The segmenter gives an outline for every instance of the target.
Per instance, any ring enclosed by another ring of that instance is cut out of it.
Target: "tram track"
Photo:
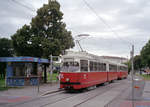
[[[67,97],[61,98],[53,102],[42,105],[39,107],[44,107],[48,105],[50,105],[56,103],[60,101],[62,101],[75,96],[76,95],[72,95]]]
[[[71,106],[76,107],[77,107],[86,102],[87,102],[92,99],[110,90],[111,90],[111,89],[116,87],[116,85],[120,85],[118,86],[125,85],[121,83],[112,83],[114,84],[109,84],[105,86],[101,86],[96,89],[89,91],[81,93],[81,94],[68,96],[64,98],[61,98],[53,102],[45,104],[39,107],[41,107],[50,106],[56,103],[58,103],[62,101],[64,101],[70,98],[81,96],[82,96],[82,94],[86,96],[87,96],[86,99],[85,99],[81,102],[77,104]],[[99,88],[100,90],[100,92],[96,93],[95,93]]]
[[[56,91],[50,92],[37,97],[26,101],[15,104],[11,105],[11,107],[15,107],[23,104],[29,103],[35,101],[37,101],[41,99],[44,99],[55,96],[65,92],[64,90],[58,90]]]
[[[106,87],[109,88],[96,94],[86,99],[80,103],[77,104],[72,107],[77,107],[87,102],[100,95],[101,95],[106,92],[112,89],[113,88],[117,87],[115,86],[111,87]],[[119,83],[122,84],[118,86],[123,86],[124,84]],[[127,89],[122,90],[124,91],[120,91],[123,92]],[[119,95],[120,95],[120,93],[117,97],[117,99]],[[112,102],[114,99],[111,101]],[[116,99],[116,97],[114,98]]]
[[[84,103],[85,103],[98,96],[112,89],[113,88],[115,88],[115,86],[111,86],[113,87],[105,87],[105,90],[101,91],[100,92],[95,94],[95,92],[92,96],[91,94],[91,97],[89,97],[83,101],[73,106],[73,107],[77,107],[83,104]]]
[[[80,95],[82,99],[80,99],[82,100],[78,102],[74,102],[76,103],[71,106],[73,107],[77,107],[100,95],[118,86],[124,85],[123,81],[121,82],[117,82],[103,86],[101,86],[93,90],[82,92],[84,93],[69,93],[63,90],[59,91],[54,92],[56,93],[51,93],[43,95],[44,96],[39,96],[38,98],[34,98],[30,100],[26,101],[16,104],[11,105],[8,107],[12,106],[10,107],[25,107],[32,104],[34,105],[35,103],[35,105],[38,104],[38,107],[45,107],[45,106],[49,107],[53,105],[57,105],[57,103],[61,103],[65,101],[69,101],[67,100],[71,101],[69,100],[72,99],[80,98]],[[46,103],[43,103],[44,102]]]
[[[65,99],[70,98],[76,95],[76,93],[72,94],[68,93],[68,95],[65,90],[59,90],[61,91],[57,91],[50,93],[52,92],[45,94],[43,94],[43,95],[36,98],[34,98],[30,100],[15,104],[9,106],[8,104],[8,107],[12,106],[10,107],[22,107],[20,106],[25,105],[29,103],[33,103],[33,102],[46,99],[57,96],[65,95],[63,98],[62,96],[59,100],[58,98],[54,101],[50,103],[45,104],[38,107],[43,107],[49,104],[52,104]]]

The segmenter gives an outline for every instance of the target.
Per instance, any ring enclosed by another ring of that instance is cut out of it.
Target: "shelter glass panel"
[[[32,63],[13,63],[13,76],[16,77],[21,76],[25,77],[23,76],[28,77],[32,75],[37,75],[37,72],[34,72],[37,70],[33,70],[34,67]]]

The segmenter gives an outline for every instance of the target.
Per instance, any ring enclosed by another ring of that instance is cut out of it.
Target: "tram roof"
[[[63,58],[70,58],[68,57],[73,58],[78,58],[81,59],[79,58],[84,59],[102,59],[102,57],[91,54],[88,53],[84,51],[83,52],[79,51],[79,52],[68,51],[66,55],[63,56]]]
[[[108,59],[103,59],[103,57],[101,56],[96,55],[88,53],[84,51],[80,52],[82,51],[74,52],[76,51],[67,51],[67,54],[62,56],[64,57],[62,58],[72,58],[77,59],[75,58],[81,59],[85,59],[98,61],[107,63],[112,64],[114,64],[120,66],[125,66],[127,65],[123,64],[111,61],[107,60]]]

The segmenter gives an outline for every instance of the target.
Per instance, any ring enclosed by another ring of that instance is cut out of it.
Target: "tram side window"
[[[97,71],[99,71],[99,63],[97,61]]]
[[[120,71],[124,70],[123,69],[122,65],[121,67],[120,65]]]
[[[117,67],[118,66],[114,65],[114,70],[117,71]]]
[[[90,61],[90,72],[94,70],[93,67],[93,63],[94,62]]]
[[[100,63],[100,71],[103,71],[103,65],[104,64]]]
[[[107,64],[103,63],[103,71],[106,71],[106,65]]]
[[[117,66],[115,65],[111,65],[110,63],[109,67],[109,71],[113,71],[117,70]]]
[[[88,71],[88,60],[80,60],[81,68],[80,66],[81,71]]]
[[[109,65],[109,71],[113,70],[113,69],[112,65]]]
[[[100,71],[100,63],[98,63],[97,66],[98,71]]]
[[[128,71],[128,69],[129,68],[125,67],[125,71]]]
[[[106,64],[104,63],[99,63],[99,71],[106,71]]]
[[[94,62],[94,71],[97,71],[97,62]]]
[[[124,70],[123,69],[122,65],[121,67],[120,65],[120,71]]]
[[[127,71],[127,67],[121,66],[120,65],[120,70],[123,71]]]
[[[99,64],[100,63],[96,62],[96,70],[97,72],[100,71],[99,68]]]
[[[128,70],[127,67],[124,67],[124,70],[127,71]]]

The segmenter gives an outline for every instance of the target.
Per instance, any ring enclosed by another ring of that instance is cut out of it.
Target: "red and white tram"
[[[127,78],[128,74],[127,66],[122,64],[118,64],[118,72],[117,70],[118,74],[118,79],[120,79]]]
[[[68,54],[63,56],[63,63],[60,75],[60,88],[69,89],[73,89],[78,90],[76,89],[81,89],[93,86],[107,82],[108,82],[119,79],[126,78],[127,76],[127,68],[126,66],[122,64],[118,64],[111,62],[105,60],[101,58],[101,57],[86,53],[87,52],[76,52],[72,53],[68,53]]]

